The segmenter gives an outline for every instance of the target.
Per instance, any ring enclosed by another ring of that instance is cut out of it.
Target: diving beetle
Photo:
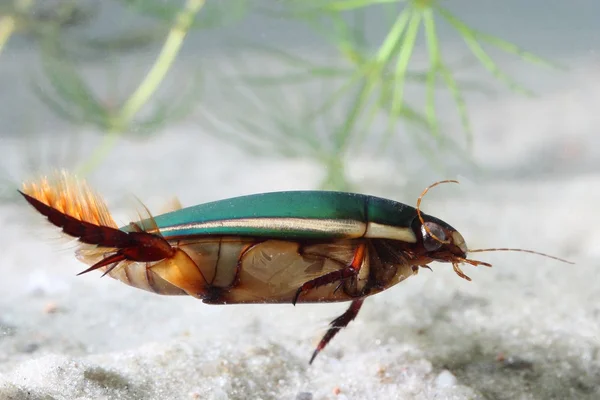
[[[521,251],[548,256],[534,251],[508,248],[469,250],[462,235],[446,222],[420,211],[421,200],[430,188],[449,181],[438,182],[426,188],[418,199],[416,208],[387,199],[361,194],[324,191],[291,191],[249,195],[174,210],[161,215],[146,217],[122,227],[117,226],[102,198],[90,189],[85,183],[63,171],[55,177],[24,184],[20,192],[28,203],[66,234],[79,240],[80,245],[76,253],[77,259],[91,266],[80,274],[99,269],[108,275],[131,286],[163,295],[190,295],[210,304],[351,302],[349,308],[334,320],[312,354],[309,364],[337,333],[355,318],[366,298],[389,288],[415,274],[433,261],[451,263],[455,272],[462,278],[470,280],[460,269],[460,263],[492,267],[489,263],[468,259],[467,252],[498,251]]]

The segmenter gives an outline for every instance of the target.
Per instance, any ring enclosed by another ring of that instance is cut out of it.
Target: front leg
[[[298,289],[294,297],[292,304],[295,305],[302,292],[344,280],[358,275],[363,264],[366,252],[366,243],[362,243],[357,246],[352,259],[349,265],[339,270],[334,271],[306,282]]]
[[[310,365],[317,356],[340,330],[348,325],[351,321],[355,319],[365,299],[361,298],[359,299],[353,300],[349,308],[341,315],[335,319],[330,323],[330,327],[319,343],[314,351],[312,356],[309,362]]]

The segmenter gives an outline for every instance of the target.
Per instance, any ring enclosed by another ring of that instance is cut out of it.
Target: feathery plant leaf
[[[263,45],[245,46],[244,51],[253,50],[279,61],[287,67],[281,75],[243,71],[236,78],[247,87],[265,89],[271,93],[261,100],[253,93],[243,96],[232,94],[231,98],[247,103],[248,115],[232,115],[216,131],[255,152],[290,157],[305,155],[318,160],[328,171],[324,186],[330,188],[346,187],[343,161],[351,149],[363,149],[367,142],[384,147],[400,134],[408,135],[422,153],[436,161],[436,150],[460,147],[457,140],[440,131],[440,120],[436,104],[441,88],[449,94],[461,123],[467,148],[472,145],[473,135],[465,97],[465,90],[481,90],[481,86],[455,77],[456,67],[446,62],[437,27],[438,20],[445,22],[461,37],[468,54],[494,78],[512,91],[528,95],[532,94],[499,66],[487,49],[493,48],[539,66],[556,67],[552,63],[522,49],[515,44],[472,28],[441,5],[439,0],[282,0],[265,5],[245,0],[208,1],[202,0],[119,0],[127,9],[158,19],[162,29],[133,30],[117,36],[89,39],[78,37],[75,42],[92,51],[129,51],[153,43],[168,30],[167,36],[155,61],[132,94],[121,103],[109,103],[96,94],[78,71],[62,30],[74,25],[80,25],[92,14],[75,0],[66,0],[57,8],[42,6],[43,12],[33,12],[41,3],[34,0],[13,0],[0,5],[0,52],[9,38],[16,32],[27,32],[42,44],[42,68],[49,83],[32,82],[33,89],[39,99],[60,117],[77,124],[91,124],[107,132],[103,142],[81,168],[84,173],[95,167],[125,132],[150,133],[189,114],[197,98],[199,79],[176,101],[156,105],[148,117],[140,120],[139,113],[148,104],[171,67],[189,30],[219,28],[243,19],[250,7],[261,10],[265,14],[302,21],[335,49],[342,62],[334,64],[306,59],[290,52]],[[311,97],[308,104],[292,105],[281,86],[313,83],[327,88],[317,98]],[[386,11],[381,17],[387,33],[373,49],[368,44],[366,10]],[[423,37],[429,65],[419,70],[414,69],[415,51],[419,49]],[[406,99],[414,86],[424,91],[424,105],[419,107]],[[380,132],[372,132],[382,116],[388,123]],[[269,121],[267,128],[255,120],[257,113]],[[343,115],[338,121],[331,115]]]
[[[435,105],[435,87],[437,80],[437,73],[441,63],[441,53],[437,39],[437,36],[434,17],[431,9],[427,9],[423,11],[423,22],[429,57],[429,69],[427,73],[426,84],[426,111],[427,121],[432,134],[439,140],[439,125]],[[470,136],[470,130],[466,133]]]
[[[409,121],[420,126],[425,122],[430,136],[440,147],[445,141],[439,129],[439,120],[436,108],[436,98],[441,85],[449,92],[455,104],[468,148],[472,145],[473,137],[464,91],[478,88],[455,78],[452,70],[443,57],[442,46],[437,30],[436,15],[446,21],[462,38],[470,52],[489,73],[512,91],[530,96],[530,91],[519,84],[501,69],[483,47],[486,44],[535,64],[555,68],[553,63],[520,48],[512,43],[470,27],[440,5],[437,0],[288,0],[281,2],[288,8],[270,12],[271,15],[285,16],[303,20],[335,46],[343,59],[348,62],[350,71],[345,75],[346,83],[332,93],[317,112],[325,112],[341,101],[349,101],[345,123],[333,134],[335,142],[344,153],[353,139],[360,146],[366,138],[372,122],[379,113],[384,112],[388,117],[388,129],[381,142],[385,146],[393,136],[398,134],[396,124],[400,121]],[[382,6],[389,12],[399,7],[386,35],[374,52],[369,52],[364,43],[364,26],[349,26],[347,13],[363,12],[367,7]],[[406,106],[405,89],[408,82],[419,80],[425,91],[425,106],[423,112],[410,108],[407,113],[402,112]],[[430,63],[425,73],[416,73],[410,69],[421,26]],[[312,72],[314,77],[321,76],[323,71],[333,72],[325,69],[307,66],[299,62],[305,69],[302,74],[298,73],[303,82]],[[358,121],[362,121],[361,129],[356,129]]]
[[[528,62],[549,68],[561,69],[562,67],[556,63],[536,55],[521,48],[515,44],[502,39],[496,36],[485,33],[470,27],[453,14],[448,10],[436,4],[435,10],[455,28],[465,40],[468,37],[478,42],[485,42],[496,47],[501,50],[507,53],[512,54]]]
[[[171,67],[181,47],[186,33],[196,14],[203,6],[205,0],[187,0],[185,8],[181,9],[154,64],[135,91],[122,103],[100,99],[88,85],[79,72],[74,62],[62,46],[59,33],[44,40],[42,48],[42,66],[49,85],[43,85],[36,81],[32,83],[33,91],[43,103],[59,116],[74,124],[91,124],[106,133],[103,140],[90,157],[80,168],[80,173],[86,174],[102,161],[115,144],[121,134],[128,132],[150,133],[189,114],[198,96],[199,78],[193,79],[193,84],[188,86],[188,90],[180,94],[179,101],[171,99],[168,105],[164,104],[156,106],[150,116],[141,121],[136,121],[138,113],[149,101]]]
[[[337,0],[333,1],[325,1],[324,8],[331,11],[345,11],[354,10],[358,8],[362,8],[375,5],[381,4],[385,4],[398,3],[398,0],[340,0],[342,1]]]
[[[181,48],[185,37],[198,13],[204,6],[206,0],[186,0],[185,4],[176,16],[160,52],[151,68],[135,90],[112,117],[110,127],[103,141],[90,157],[88,161],[79,168],[81,174],[84,175],[96,167],[106,156],[115,144],[120,134],[130,129],[139,111],[147,104],[158,88],[171,68]],[[142,130],[163,125],[164,118],[159,115],[155,115],[142,124]]]
[[[110,111],[100,102],[81,76],[71,61],[58,45],[59,41],[50,38],[42,48],[41,55],[43,69],[50,87],[45,89],[40,83],[34,82],[32,88],[42,102],[59,115],[74,123],[86,123],[95,125],[102,129],[107,128],[110,117]],[[49,88],[53,91],[52,95],[48,93]]]
[[[537,65],[555,67],[552,63],[522,49],[510,42],[472,28],[441,6],[439,0],[284,0],[279,2],[279,7],[259,8],[266,15],[300,20],[334,46],[344,62],[341,66],[310,62],[281,50],[259,48],[290,67],[287,72],[279,75],[244,75],[246,83],[254,86],[305,84],[325,78],[339,83],[313,107],[312,117],[317,118],[342,107],[345,111],[344,118],[330,134],[335,154],[343,158],[352,146],[360,148],[375,137],[371,134],[374,122],[382,114],[387,117],[387,130],[379,136],[381,147],[385,147],[393,137],[399,134],[398,123],[402,122],[407,134],[413,137],[416,146],[429,158],[435,159],[434,154],[446,147],[457,150],[458,143],[440,131],[440,124],[436,103],[440,89],[445,88],[455,106],[464,134],[464,141],[468,149],[472,148],[473,134],[465,96],[465,90],[484,92],[481,85],[454,77],[456,68],[448,64],[443,55],[443,46],[437,31],[437,18],[441,18],[461,37],[470,53],[484,69],[511,91],[527,95],[532,94],[502,70],[497,63],[484,49],[485,44]],[[374,50],[367,46],[364,9],[378,7],[386,11],[386,16],[394,15],[386,35]],[[428,65],[423,72],[411,68],[421,33],[428,56]],[[424,105],[422,109],[409,104],[405,99],[409,84],[424,89]],[[334,165],[330,163],[330,168],[341,168]]]
[[[159,101],[151,115],[145,120],[139,122],[135,124],[134,132],[147,135],[163,129],[168,125],[173,124],[182,120],[189,116],[193,111],[198,102],[201,95],[202,83],[202,76],[199,72],[189,78],[187,88],[175,98],[170,98],[168,102]]]
[[[418,32],[422,16],[420,12],[413,12],[407,27],[403,42],[400,47],[397,59],[395,73],[396,89],[393,96],[391,108],[390,128],[393,128],[395,122],[400,113],[404,99],[404,91],[405,77],[412,54],[414,50]]]
[[[15,34],[20,34],[27,38],[32,38],[37,41],[40,40],[46,40],[47,35],[51,35],[59,31],[63,31],[71,27],[78,26],[88,21],[94,14],[94,8],[82,6],[77,0],[66,0],[57,5],[53,4],[49,7],[46,2],[37,2],[34,0],[4,0],[0,5],[0,55],[8,40]]]
[[[98,53],[105,54],[107,51],[112,52],[127,52],[140,49],[148,46],[163,38],[166,32],[162,29],[153,28],[138,28],[125,32],[121,32],[117,35],[112,35],[105,37],[84,38],[80,40],[81,44],[88,50],[94,53]]]

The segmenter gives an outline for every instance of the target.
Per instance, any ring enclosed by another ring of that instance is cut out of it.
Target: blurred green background
[[[472,128],[469,103],[480,97],[512,92],[514,96],[535,96],[535,90],[512,73],[505,65],[528,64],[533,75],[547,71],[562,72],[568,65],[552,58],[555,42],[531,35],[516,34],[514,27],[527,28],[533,15],[536,35],[541,36],[579,3],[589,6],[594,2],[537,2],[526,5],[521,2],[414,0],[295,0],[270,1],[134,0],[91,1],[60,0],[4,0],[0,6],[0,69],[3,97],[0,147],[17,138],[29,140],[16,161],[2,163],[0,174],[6,186],[46,166],[70,168],[85,176],[101,166],[120,139],[147,140],[158,135],[169,135],[170,128],[184,121],[194,121],[199,135],[210,135],[248,152],[252,157],[311,159],[322,168],[321,189],[359,191],[363,188],[347,175],[356,155],[369,154],[377,159],[390,160],[397,169],[416,157],[443,176],[454,177],[459,170],[477,171],[472,149],[479,133]],[[56,130],[68,132],[69,140],[56,144],[51,137]],[[84,130],[101,138],[92,145],[78,138]],[[534,43],[546,43],[534,52],[527,51]],[[9,63],[17,57],[25,62]]]

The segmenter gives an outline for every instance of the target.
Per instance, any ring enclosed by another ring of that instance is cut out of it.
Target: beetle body
[[[68,235],[79,238],[81,245],[76,257],[92,267],[83,272],[99,269],[114,278],[134,287],[165,295],[190,295],[210,304],[323,302],[352,301],[348,310],[335,320],[315,351],[310,362],[338,331],[355,318],[365,298],[389,288],[413,275],[433,261],[451,262],[457,274],[468,279],[457,265],[463,261],[477,266],[490,264],[466,259],[467,248],[461,235],[450,225],[413,207],[390,200],[365,195],[339,192],[305,191],[268,193],[234,198],[181,209],[135,222],[118,229],[101,198],[83,183],[64,174],[52,181],[46,179],[24,185],[21,193],[30,204]]]
[[[177,251],[177,256],[154,263],[129,263],[123,268],[113,268],[109,275],[135,287],[161,294],[188,294],[214,304],[251,303],[293,303],[298,288],[308,281],[344,268],[350,264],[359,245],[365,245],[365,253],[360,265],[360,273],[347,279],[340,285],[335,282],[315,288],[298,297],[297,302],[338,302],[371,295],[386,289],[414,274],[417,270],[411,259],[410,249],[416,245],[419,226],[415,208],[404,204],[376,197],[349,193],[313,191],[294,191],[251,195],[194,206],[153,217],[155,228]],[[106,252],[97,249],[79,251],[79,259],[91,265],[97,263]],[[136,225],[125,226],[120,230],[131,231],[141,225],[147,225],[150,221],[142,221]],[[426,215],[426,219],[442,222]]]

